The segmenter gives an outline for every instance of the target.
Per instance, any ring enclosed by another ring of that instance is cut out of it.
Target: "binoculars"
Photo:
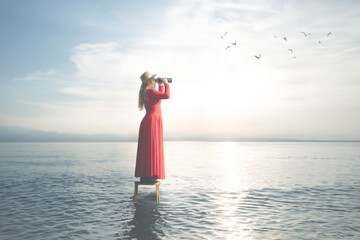
[[[167,78],[168,83],[172,83],[172,78]],[[156,78],[155,81],[157,82],[161,82],[161,79],[160,78]]]

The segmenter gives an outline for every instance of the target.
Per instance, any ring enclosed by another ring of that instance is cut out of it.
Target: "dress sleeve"
[[[147,92],[147,93],[150,98],[161,99],[166,99],[170,98],[170,91],[169,84],[164,84],[165,90],[165,92],[163,92],[163,86],[159,86],[159,91],[158,91],[154,89],[149,89]]]
[[[158,91],[163,93],[164,91],[164,84],[160,84],[162,85],[159,85],[159,90]]]

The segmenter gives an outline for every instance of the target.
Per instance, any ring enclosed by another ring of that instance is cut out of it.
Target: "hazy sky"
[[[85,134],[101,133],[137,136],[140,122],[145,112],[137,109],[138,92],[140,85],[140,75],[145,71],[174,78],[171,87],[171,98],[162,102],[164,136],[278,137],[305,139],[360,139],[360,31],[360,1],[229,1],[220,0],[156,1],[55,1],[39,0],[27,1],[9,0],[0,2],[0,74],[0,125],[19,126],[41,130]],[[301,31],[313,33],[306,37]],[[261,54],[259,61],[253,56]]]

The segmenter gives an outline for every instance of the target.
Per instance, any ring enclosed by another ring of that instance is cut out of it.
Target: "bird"
[[[297,57],[295,56],[291,57],[294,59]]]
[[[291,49],[287,49],[292,53],[293,53],[293,50]]]
[[[333,33],[330,32],[326,35],[328,36]]]
[[[301,33],[303,33],[306,38],[307,35],[311,35],[311,33],[306,33],[302,31]]]
[[[321,44],[321,42],[322,41],[318,40],[318,43]]]
[[[226,50],[231,47],[229,45],[228,47],[227,45]]]
[[[277,38],[276,34],[275,36],[274,34],[274,38]]]
[[[287,38],[285,37],[282,38],[286,41],[287,41]]]
[[[231,44],[235,45],[237,44],[236,41],[233,43]]]
[[[221,35],[222,40],[226,35],[228,32],[224,32],[226,33],[222,36]]]
[[[255,54],[255,58],[260,59],[261,55],[260,53],[259,56],[256,56]]]

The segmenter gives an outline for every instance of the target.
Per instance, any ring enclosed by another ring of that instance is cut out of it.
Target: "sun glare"
[[[222,182],[222,190],[228,192],[237,192],[240,190],[247,189],[247,187],[244,183],[244,178],[246,178],[246,168],[242,162],[242,159],[238,157],[241,156],[241,149],[238,143],[234,142],[220,142],[221,154],[221,163],[222,177],[223,175]]]

